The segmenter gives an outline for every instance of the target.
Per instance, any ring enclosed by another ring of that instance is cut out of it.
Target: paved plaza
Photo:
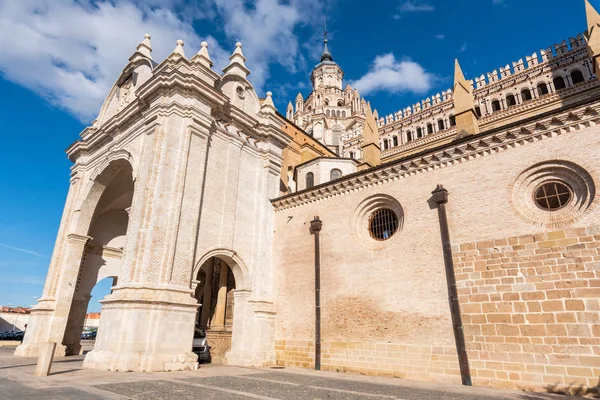
[[[0,348],[0,400],[89,400],[122,399],[150,400],[175,399],[179,400],[198,399],[208,400],[215,399],[240,400],[250,399],[331,400],[478,400],[510,399],[523,400],[564,399],[568,397],[481,388],[467,388],[461,386],[418,382],[389,378],[382,378],[304,370],[284,370],[243,368],[213,364],[203,365],[196,371],[161,373],[115,373],[92,370],[82,368],[83,355],[56,359],[50,376],[42,378],[32,376],[37,359],[14,357],[10,348]]]

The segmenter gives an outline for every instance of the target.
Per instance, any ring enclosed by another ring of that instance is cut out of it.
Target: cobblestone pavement
[[[218,365],[202,365],[198,371],[163,373],[115,373],[82,369],[83,356],[55,359],[50,376],[42,378],[33,376],[36,360],[12,356],[12,349],[0,348],[0,400],[118,400],[131,399],[140,400],[197,399],[210,400],[215,399],[238,400],[256,399],[269,400],[279,399],[286,400],[496,400],[504,399],[525,400],[567,399],[568,397],[481,388],[471,388],[455,385],[416,382],[390,378],[380,378],[304,370],[280,370],[243,368]]]

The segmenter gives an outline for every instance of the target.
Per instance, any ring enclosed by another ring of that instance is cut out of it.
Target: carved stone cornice
[[[92,237],[88,236],[72,233],[67,235],[68,242],[74,244],[82,246],[87,245],[88,241],[92,240]]]
[[[496,153],[565,134],[571,133],[590,126],[600,124],[600,104],[597,97],[575,105],[540,116],[521,123],[490,130],[413,155],[367,170],[350,175],[331,183],[326,183],[308,189],[271,200],[276,212],[320,201],[325,201],[331,197],[343,195],[378,185],[382,185],[422,173],[466,162],[476,158],[488,156]]]

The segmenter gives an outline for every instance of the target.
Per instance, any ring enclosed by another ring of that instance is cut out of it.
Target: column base
[[[17,347],[14,353],[15,356],[24,357],[39,357],[42,353],[42,351],[46,343],[39,342],[35,343],[23,343]],[[61,344],[57,344],[54,355],[54,357],[65,357],[67,354],[67,347]]]
[[[231,350],[226,353],[223,363],[224,364],[245,367],[267,367],[276,365],[276,355],[274,351],[272,352],[269,351],[263,352],[239,351]]]
[[[198,368],[197,357],[192,351],[194,328],[198,303],[192,296],[191,290],[178,287],[154,287],[138,285],[125,287],[118,287],[102,301],[103,307],[94,350],[86,354],[82,367],[111,371],[157,372],[168,371],[194,370]]]
[[[55,316],[55,301],[52,299],[39,299],[37,304],[32,308],[28,324],[23,341],[15,350],[14,355],[22,357],[39,357],[46,343],[51,342],[57,343],[54,357],[64,357],[67,353],[66,346],[62,345],[63,332],[52,323]]]
[[[107,371],[136,372],[160,372],[181,371],[198,370],[197,355],[193,353],[171,354],[141,354],[137,352],[115,353],[110,351],[100,350],[93,350],[86,355],[82,367]]]

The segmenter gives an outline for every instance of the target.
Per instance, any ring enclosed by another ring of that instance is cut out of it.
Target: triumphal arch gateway
[[[149,35],[141,42],[108,95],[97,118],[66,151],[73,163],[70,186],[43,294],[34,309],[19,355],[36,357],[47,342],[57,343],[57,356],[81,353],[80,337],[92,288],[100,279],[114,279],[111,293],[102,300],[101,320],[94,349],[86,355],[83,367],[117,371],[166,371],[198,368],[191,341],[196,327],[206,329],[214,360],[237,365],[315,367],[337,371],[512,388],[565,390],[596,387],[600,371],[600,212],[597,188],[600,183],[600,16],[586,0],[587,28],[585,32],[469,81],[456,61],[453,88],[383,117],[351,86],[342,87],[343,71],[326,46],[311,75],[312,92],[289,103],[283,116],[276,110],[270,93],[260,99],[247,78],[250,72],[239,42],[222,74],[214,71],[206,42],[192,58],[185,55],[182,41],[160,64],[152,59]],[[315,312],[317,276],[321,314]]]

